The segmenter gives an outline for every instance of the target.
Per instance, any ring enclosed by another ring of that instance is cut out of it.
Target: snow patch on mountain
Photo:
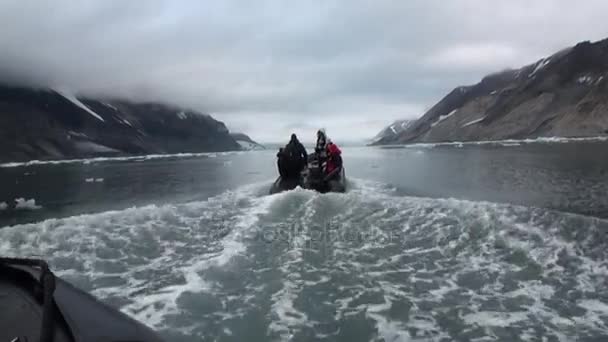
[[[548,58],[546,59],[542,59],[537,63],[535,68],[528,76],[529,78],[532,77],[539,71],[545,67],[550,63],[551,59],[552,58]]]
[[[452,110],[451,112],[446,115],[440,115],[438,119],[430,125],[432,126],[430,127],[434,127],[439,124],[443,121],[454,115],[459,109],[459,108]]]
[[[390,125],[386,127],[382,130],[373,138],[370,141],[372,144],[380,141],[384,139],[394,137],[398,135],[402,132],[408,129],[416,120],[396,120]]]
[[[99,115],[93,111],[84,104],[79,100],[78,100],[76,96],[69,92],[65,90],[59,89],[61,90],[54,89],[55,91],[65,98],[70,101],[74,104],[87,112],[97,119],[103,122],[105,122],[105,120]]]
[[[478,123],[484,120],[485,118],[485,116],[482,117],[474,120],[473,120],[462,125],[461,127],[465,127],[473,125]]]
[[[247,141],[240,140],[236,140],[243,150],[260,150],[264,148],[261,145]]]
[[[594,83],[594,81],[593,77],[589,75],[586,75],[582,76],[577,79],[577,83],[582,84],[592,85],[590,84]]]
[[[114,106],[108,103],[103,102],[105,103],[102,104],[116,111],[118,111],[118,109]]]

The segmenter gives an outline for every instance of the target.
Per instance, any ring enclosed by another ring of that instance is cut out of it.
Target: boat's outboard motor
[[[44,260],[30,259],[0,258],[0,341],[21,342],[72,342],[101,341],[162,342],[161,338],[149,328],[120,312],[100,302],[92,296],[78,289],[59,278],[55,277]]]
[[[305,181],[305,188],[312,189],[321,192],[326,192],[326,185],[324,181],[324,173],[322,164],[322,160],[319,158],[318,154],[315,153],[310,155],[308,164],[308,168]]]

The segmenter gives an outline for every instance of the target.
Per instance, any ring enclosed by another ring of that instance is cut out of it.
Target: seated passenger
[[[343,164],[341,155],[341,151],[336,144],[328,140],[327,147],[327,159],[325,171],[326,175],[324,180],[327,181],[339,178],[341,170]]]

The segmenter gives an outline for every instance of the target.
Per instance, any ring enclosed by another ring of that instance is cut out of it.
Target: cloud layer
[[[608,36],[608,2],[601,0],[578,2],[553,0],[493,2],[477,0],[441,1],[437,0],[405,1],[285,1],[275,0],[247,1],[176,1],[68,0],[38,1],[6,0],[0,3],[0,18],[3,28],[0,38],[0,76],[4,81],[69,88],[87,94],[128,97],[137,99],[169,101],[212,113],[234,130],[243,131],[262,141],[281,141],[293,131],[312,138],[317,127],[325,127],[334,140],[371,137],[391,120],[417,116],[455,86],[477,82],[485,74],[509,67],[518,67],[582,40],[597,40]]]

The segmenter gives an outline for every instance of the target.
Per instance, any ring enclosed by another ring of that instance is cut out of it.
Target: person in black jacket
[[[292,134],[290,141],[285,148],[285,152],[289,155],[291,160],[294,164],[297,169],[298,174],[303,170],[306,165],[308,160],[308,156],[307,152],[305,148],[299,141],[296,134]]]
[[[287,177],[288,173],[288,168],[287,164],[288,160],[286,158],[286,154],[284,148],[280,148],[277,154],[277,165],[279,172],[280,176],[284,179]]]

